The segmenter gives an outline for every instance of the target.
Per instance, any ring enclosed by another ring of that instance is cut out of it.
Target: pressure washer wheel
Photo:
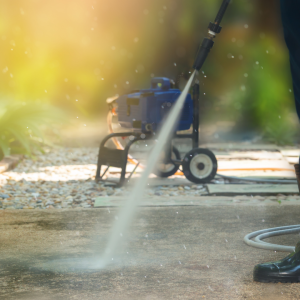
[[[163,152],[161,156],[161,162],[158,163],[157,167],[153,172],[156,176],[165,178],[173,175],[178,171],[179,167],[180,166],[171,162],[166,162],[165,152]],[[180,154],[177,148],[173,146],[172,149],[171,159],[178,160],[180,160]]]
[[[182,164],[183,172],[186,178],[191,181],[195,183],[207,183],[211,181],[215,177],[217,170],[217,161],[215,156],[210,150],[201,148],[195,148],[188,152],[185,156]]]

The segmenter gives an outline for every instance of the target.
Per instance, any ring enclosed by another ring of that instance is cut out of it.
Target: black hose
[[[223,0],[223,2],[215,19],[215,23],[218,24],[220,23],[223,17],[228,6],[230,2],[230,0]]]
[[[238,181],[242,181],[259,182],[271,183],[286,184],[297,184],[297,180],[275,180],[261,179],[243,178],[239,177],[227,176],[219,174],[217,174],[218,176],[223,178],[225,179]]]

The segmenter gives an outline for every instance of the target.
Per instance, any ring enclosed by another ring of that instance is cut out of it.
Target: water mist
[[[158,162],[161,153],[164,149],[167,142],[171,137],[178,120],[187,95],[195,76],[196,71],[194,71],[190,77],[184,89],[170,111],[158,135],[157,142],[151,152],[147,161],[147,165],[141,176],[136,183],[125,205],[120,212],[118,218],[114,224],[107,246],[102,258],[100,259],[102,267],[111,262],[117,248],[118,248],[122,238],[123,233],[128,229],[136,209],[146,187],[149,175],[150,175]]]

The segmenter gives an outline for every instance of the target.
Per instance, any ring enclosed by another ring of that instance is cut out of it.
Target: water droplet
[[[227,238],[226,240],[225,238],[226,244],[228,242]]]
[[[47,90],[45,90],[45,93],[47,93]]]
[[[278,118],[281,119],[281,116],[279,114]]]
[[[204,78],[207,78],[206,74],[205,76],[204,74]]]
[[[129,81],[126,81],[127,86],[129,83]]]
[[[123,273],[120,273],[121,276],[123,276]]]
[[[146,275],[145,278],[147,277]]]
[[[245,24],[244,27],[246,29],[250,28],[249,27],[248,24]]]
[[[177,214],[179,213],[177,212],[176,212]]]
[[[269,52],[267,49],[266,51],[267,55]]]
[[[233,43],[236,42],[236,38],[233,37],[231,40]]]
[[[256,61],[256,65],[260,64],[259,63],[259,61]]]
[[[263,220],[262,218],[262,222],[265,222],[264,218]]]
[[[78,99],[74,100],[77,102],[78,102]]]
[[[180,260],[179,263],[180,264],[181,264]]]
[[[209,265],[207,265],[207,268],[209,268]]]
[[[206,93],[203,93],[203,95],[206,95]]]
[[[176,62],[175,64],[174,62],[174,66],[177,66]]]
[[[290,88],[289,90],[290,94],[292,91]]]
[[[113,258],[112,259],[113,261]]]
[[[247,73],[246,73],[244,73],[244,77],[246,77],[247,79],[248,75]]]
[[[187,246],[183,245],[184,249],[186,249],[186,247]]]

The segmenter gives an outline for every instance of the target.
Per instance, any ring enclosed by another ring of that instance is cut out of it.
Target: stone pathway
[[[46,149],[44,154],[38,154],[32,159],[26,158],[12,171],[0,174],[0,209],[30,209],[93,208],[96,200],[100,201],[110,196],[123,197],[129,194],[131,189],[130,185],[120,188],[114,188],[110,186],[105,186],[104,183],[95,183],[94,179],[96,170],[96,163],[98,150],[95,146],[90,148],[56,148]],[[186,198],[204,196],[212,193],[206,185],[196,185],[188,181],[182,176],[173,177],[172,179],[150,179],[150,185],[145,191],[145,196],[156,197],[162,196],[167,197],[177,197]],[[109,178],[118,178],[119,174],[117,169],[111,168]],[[237,153],[227,154],[228,160],[236,159]],[[227,183],[222,179],[216,179],[214,183]],[[249,152],[249,159],[253,158],[253,153]],[[297,192],[294,186],[291,192]],[[259,156],[255,155],[256,161]],[[129,165],[128,169],[134,167]],[[284,192],[278,190],[279,194]],[[243,153],[244,160],[246,153]],[[268,199],[267,195],[263,199]],[[261,155],[266,156],[265,152]]]

